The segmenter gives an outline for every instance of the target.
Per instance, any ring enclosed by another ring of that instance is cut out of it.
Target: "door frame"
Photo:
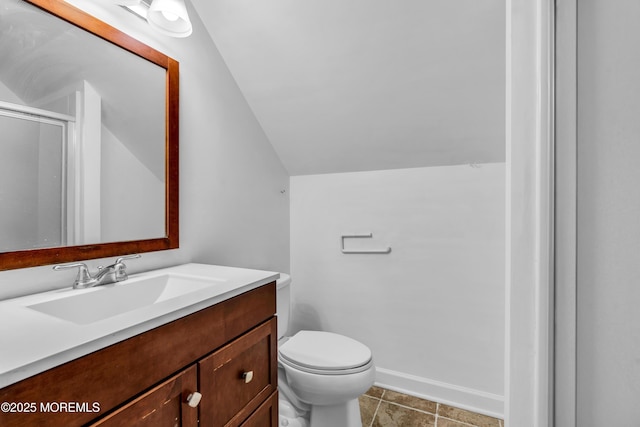
[[[577,60],[577,0],[556,0],[556,30],[555,99],[556,111],[555,116],[556,162],[556,201],[555,218],[556,226],[555,249],[555,367],[554,371],[555,399],[554,405],[556,409],[554,416],[555,425],[561,427],[576,427],[577,419],[577,185],[577,81],[578,77]]]
[[[555,0],[506,0],[506,222],[505,353],[505,427],[540,427],[553,425],[554,391],[554,285],[555,135],[554,131],[555,37]]]

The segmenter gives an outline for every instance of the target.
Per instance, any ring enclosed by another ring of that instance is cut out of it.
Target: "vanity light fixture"
[[[140,2],[140,0],[113,0],[112,3],[114,3],[114,4],[127,7],[131,6],[135,6],[139,4]]]
[[[176,37],[188,37],[192,32],[192,25],[189,19],[186,8],[183,0],[153,0],[149,8],[147,15],[147,19],[150,25],[157,30],[166,35]]]
[[[184,0],[113,0],[115,3],[120,5],[147,21],[151,27],[163,34],[168,36],[182,38],[187,37],[192,34],[192,26],[187,11]]]

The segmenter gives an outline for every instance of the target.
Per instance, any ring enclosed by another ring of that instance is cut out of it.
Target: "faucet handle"
[[[137,254],[133,254],[135,255],[130,255],[117,258],[114,264],[115,268],[114,274],[115,276],[115,280],[119,282],[119,281],[123,281],[128,279],[128,275],[126,271],[126,266],[123,261],[128,259],[132,259],[141,258],[141,255]]]
[[[78,268],[78,274],[73,285],[74,288],[83,287],[87,287],[95,283],[96,279],[92,277],[85,263],[72,263],[70,264],[64,264],[56,265],[52,268],[57,271],[61,270],[66,269]]]
[[[129,255],[117,258],[115,262],[115,264],[117,264],[121,263],[125,260],[130,259],[134,259],[141,258],[141,255],[139,254],[132,254],[134,255]]]

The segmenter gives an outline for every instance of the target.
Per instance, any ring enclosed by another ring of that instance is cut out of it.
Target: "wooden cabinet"
[[[272,320],[260,326],[202,360],[198,363],[199,387],[204,398],[216,403],[203,405],[200,414],[200,419],[203,426],[213,427],[238,426],[268,397],[277,390],[277,366],[275,349],[277,345],[276,321]]]
[[[275,311],[275,283],[271,283],[172,322],[14,384],[0,390],[0,402],[33,402],[38,410],[28,413],[0,413],[0,425],[4,427],[23,426],[71,427],[87,425],[105,427],[145,426],[258,427],[277,427],[277,337]],[[195,391],[203,396],[195,409],[186,403],[187,397]],[[56,402],[55,411],[41,411],[41,404]],[[68,404],[65,410],[60,411],[60,403]]]
[[[198,427],[198,408],[187,405],[187,397],[197,390],[197,374],[195,365],[191,367],[148,391],[137,398],[91,425],[97,427],[128,427],[132,426],[143,427],[173,427],[177,426]]]
[[[242,427],[273,427],[278,425],[278,393],[276,391],[242,424]]]

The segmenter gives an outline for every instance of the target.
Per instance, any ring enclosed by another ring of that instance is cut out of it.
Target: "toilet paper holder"
[[[347,254],[387,254],[391,252],[391,246],[383,249],[371,249],[373,250],[357,249],[353,250],[349,249],[345,249],[345,239],[350,238],[372,238],[374,233],[368,233],[366,234],[343,234],[341,237],[341,249],[342,253]]]

